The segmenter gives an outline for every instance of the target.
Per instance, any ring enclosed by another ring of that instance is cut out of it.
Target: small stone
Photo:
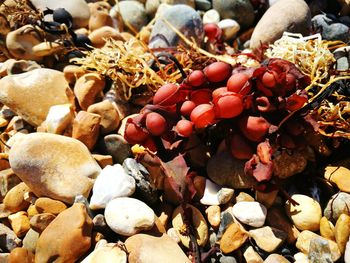
[[[248,235],[246,231],[239,225],[235,222],[231,223],[233,224],[230,224],[223,234],[220,241],[220,249],[223,253],[227,254],[233,252],[244,244],[248,237]]]
[[[203,16],[203,24],[214,23],[214,24],[218,24],[220,20],[220,15],[218,11],[214,9],[209,9],[211,10],[206,11]]]
[[[215,229],[219,227],[220,223],[221,210],[220,206],[214,205],[210,206],[205,210],[206,215],[207,213],[207,218],[210,225]]]
[[[327,166],[325,169],[324,177],[328,180],[337,185],[337,186],[341,191],[350,193],[350,170],[345,167],[341,166]]]
[[[75,203],[73,206],[63,211],[49,224],[39,237],[37,244],[35,255],[35,262],[41,263],[44,262],[49,262],[53,257],[58,262],[74,262],[87,252],[90,247],[91,241],[92,221],[88,215],[83,204]]]
[[[172,6],[165,11],[162,17],[171,23],[171,25],[182,33],[189,38],[193,37],[197,44],[201,43],[204,37],[204,34],[202,21],[198,13],[192,8],[186,5],[179,4]],[[178,35],[161,19],[157,19],[153,27],[150,38],[149,47],[152,48],[168,47],[175,46],[179,43],[180,39]],[[159,35],[164,35],[160,39]],[[181,16],[177,15],[181,12]]]
[[[93,157],[97,162],[102,169],[106,167],[107,165],[111,165],[112,167],[113,163],[113,160],[111,155],[92,154]]]
[[[34,216],[35,215],[39,214],[39,212],[37,210],[36,206],[34,204],[30,204],[30,205],[27,210],[28,216],[30,218]]]
[[[80,77],[76,82],[74,88],[74,93],[82,110],[87,110],[88,107],[93,104],[97,102],[96,100],[100,97],[102,97],[101,94],[105,86],[105,80],[103,77],[96,73],[87,73]]]
[[[275,207],[271,207],[268,211],[268,213],[266,219],[267,224],[273,227],[281,230],[286,233],[287,233],[287,242],[290,244],[294,243],[297,238],[298,238],[299,232],[297,228],[292,224],[284,213],[279,208]]]
[[[6,195],[3,201],[5,209],[11,212],[16,212],[27,209],[28,208],[30,203],[24,200],[24,195],[25,193],[30,191],[29,187],[24,183],[23,182],[13,187]]]
[[[320,221],[320,235],[325,238],[330,240],[335,241],[334,229],[334,225],[324,216],[323,216]]]
[[[181,241],[180,237],[178,235],[176,230],[174,230],[176,229],[172,227],[167,230],[167,235],[172,238],[175,242],[179,244]]]
[[[250,246],[244,251],[243,255],[246,262],[253,263],[263,263],[264,261],[258,253],[254,250],[252,246]]]
[[[109,243],[102,246],[99,246],[84,259],[81,263],[97,263],[101,262],[108,263],[127,263],[127,255],[125,251],[118,246],[118,244]]]
[[[84,111],[79,111],[73,122],[72,131],[72,138],[74,138],[80,141],[85,144],[88,148],[90,150],[92,150],[96,143],[99,135],[100,127],[101,116],[93,113],[91,113]]]
[[[277,197],[279,191],[277,190],[272,190],[274,191],[266,192],[256,191],[256,199],[259,203],[263,204],[266,208],[270,208],[274,203]]]
[[[136,1],[122,1],[116,7],[119,11],[122,17],[125,22],[125,24],[129,24],[133,29],[136,32],[140,31],[141,28],[147,24],[148,20],[144,5]]]
[[[107,204],[105,211],[105,218],[108,225],[112,230],[118,234],[125,236],[131,236],[141,231],[150,229],[153,227],[155,220],[155,215],[152,209],[143,202],[137,199],[126,197],[120,197],[114,199]]]
[[[81,194],[87,197],[93,185],[93,179],[100,173],[101,169],[91,155],[89,151],[84,144],[77,140],[64,136],[46,133],[40,133],[36,132],[25,136],[22,140],[18,140],[12,145],[9,156],[10,163],[13,170],[29,188],[33,191],[36,196],[45,196],[68,203],[73,203],[75,196]]]
[[[333,262],[329,244],[326,240],[317,238],[313,238],[310,242],[308,258],[311,263],[324,263]]]
[[[39,233],[42,233],[46,228],[56,217],[54,214],[48,213],[42,213],[40,214],[34,215],[30,220],[30,227],[35,231]]]
[[[318,231],[320,226],[320,221],[322,217],[322,211],[319,203],[313,199],[305,195],[299,194],[295,194],[290,197],[300,205],[294,205],[287,200],[286,207],[286,211],[296,227],[300,230]]]
[[[195,1],[195,6],[197,10],[199,10],[206,11],[210,9],[212,5],[210,1],[206,0],[195,0],[194,3]]]
[[[0,249],[7,251],[11,251],[17,247],[21,246],[21,241],[12,230],[5,225],[1,223],[0,224]]]
[[[122,164],[126,158],[131,157],[132,157],[131,149],[130,146],[123,137],[123,136],[115,134],[111,134],[106,136],[103,138],[103,146],[109,155],[110,154],[113,158],[114,163],[118,163]]]
[[[288,0],[279,0],[276,4],[272,5],[264,14],[262,18],[259,21],[255,28],[250,41],[250,48],[253,49],[260,47],[261,43],[264,44],[272,43],[276,40],[280,38],[285,31],[293,33],[300,33],[304,35],[309,35],[309,29],[311,25],[311,13],[309,8],[305,1],[301,0],[290,1]]]
[[[250,27],[253,23],[255,18],[253,6],[251,5],[250,1],[244,0],[213,0],[213,9],[217,10],[219,12],[222,19],[233,19],[237,21],[241,26],[246,28]]]
[[[217,196],[217,198],[220,205],[226,204],[231,201],[234,195],[234,190],[229,188],[222,188],[218,191]]]
[[[206,182],[205,187],[204,194],[200,201],[201,204],[208,205],[219,205],[218,195],[217,195],[221,187],[211,181],[207,179]]]
[[[57,215],[66,209],[67,209],[67,207],[63,202],[49,198],[45,197],[40,197],[35,201],[35,205],[38,212],[41,213],[50,213],[56,215]]]
[[[347,241],[349,240],[350,232],[350,216],[349,216],[345,214],[341,214],[338,219],[335,226],[334,231],[335,238],[336,242],[337,243],[341,253],[344,254]]]
[[[311,242],[314,239],[316,239],[327,242],[330,249],[331,255],[331,257],[333,261],[337,261],[341,256],[340,250],[335,242],[330,240],[325,239],[315,233],[312,232],[308,230],[303,230],[299,235],[296,243],[296,247],[302,252],[309,255]],[[322,244],[324,243],[323,241]]]
[[[244,202],[239,202],[234,205],[232,209],[232,212],[235,218],[236,218],[241,222],[250,226],[256,227],[260,227],[263,226],[266,218],[267,213],[267,209],[264,206],[257,202],[250,202],[242,201]]]
[[[116,130],[118,128],[120,121],[119,115],[118,113],[111,102],[107,100],[104,100],[104,101],[90,105],[87,110],[90,114],[91,113],[97,114],[101,116],[100,129],[102,135],[107,134],[111,132]]]
[[[348,55],[350,51],[350,46],[344,46],[346,47],[341,47],[336,49],[333,53],[334,56],[336,60],[336,64],[335,66],[336,70],[341,71],[345,71],[350,69],[350,62],[348,58]]]
[[[77,80],[78,79],[86,73],[83,68],[76,65],[68,65],[63,68],[64,77],[66,80],[70,85],[74,85]]]
[[[260,248],[269,253],[271,253],[275,251],[278,247],[282,245],[287,236],[286,233],[278,229],[267,226],[264,227],[252,230],[249,231],[250,236],[251,236],[259,247]]]
[[[163,262],[172,263],[189,263],[191,262],[183,251],[177,243],[171,239],[168,235],[164,234],[160,237],[156,237],[144,234],[137,234],[130,237],[125,241],[125,245],[129,253],[128,260],[129,263],[145,263],[149,262],[156,263],[165,263]]]
[[[231,153],[227,151],[223,151],[218,153],[217,153],[210,158],[207,164],[207,169],[208,177],[215,183],[221,186],[224,186],[235,189],[244,189],[251,188],[255,183],[253,177],[245,175],[244,170],[244,165],[245,161],[233,158]]]
[[[118,30],[110,26],[104,26],[95,30],[88,35],[90,36],[88,36],[91,41],[92,45],[96,48],[102,48],[105,44],[107,39],[112,39],[118,41],[122,41],[124,42],[125,40]]]
[[[342,192],[339,192],[331,197],[327,204],[326,208],[324,210],[324,216],[329,220],[334,223],[336,222],[340,215],[344,213],[345,214],[350,215],[350,212],[348,208],[350,207],[350,194]]]
[[[14,232],[18,237],[23,237],[30,228],[29,218],[28,217],[26,212],[21,211],[16,213],[15,213],[8,216],[9,221]]]
[[[226,41],[233,39],[236,35],[240,29],[240,25],[235,20],[231,19],[222,19],[218,24],[219,28],[223,29],[222,30],[223,35],[223,39]]]
[[[93,194],[90,201],[90,209],[100,209],[105,208],[108,203],[115,198],[120,197],[127,197],[132,195],[135,191],[135,182],[134,178],[128,175],[120,164],[116,164],[112,166],[109,165],[105,167],[97,178],[94,184],[93,189]]]
[[[289,263],[291,262],[286,259],[286,258],[281,255],[277,254],[271,254],[265,259],[264,263]]]
[[[294,255],[295,263],[309,263],[308,256],[301,252],[299,252]]]
[[[236,203],[245,201],[248,202],[254,202],[255,200],[252,196],[244,192],[240,192],[236,198],[236,202],[238,202]]]
[[[94,3],[90,3],[89,5],[90,11],[90,16],[89,23],[88,27],[91,32],[105,26],[113,27],[113,22],[112,18],[109,14],[109,9],[110,11],[111,7],[107,2],[98,2]]]
[[[34,261],[34,254],[30,251],[24,248],[14,248],[16,249],[12,250],[8,258],[8,263],[33,263]],[[3,261],[0,260],[2,263]]]
[[[27,249],[33,253],[35,253],[35,251],[38,239],[39,239],[39,233],[33,230],[34,229],[29,229],[29,230],[25,236],[23,240],[23,247]]]
[[[46,118],[45,123],[47,128],[47,132],[57,134],[63,134],[65,130],[72,121],[74,118],[74,112],[71,104],[63,104],[61,105],[55,105],[50,107],[48,114]]]
[[[205,219],[201,212],[195,207],[189,204],[186,204],[186,209],[191,209],[192,213],[191,212],[192,218],[192,226],[194,229],[195,238],[196,238],[198,246],[204,247],[207,242],[209,237],[208,232],[208,227]],[[177,233],[180,238],[182,243],[185,247],[189,248],[190,240],[189,236],[183,233],[187,226],[184,221],[184,213],[183,206],[181,205],[174,210],[172,218],[172,226],[176,229]]]
[[[57,53],[60,51],[64,48],[61,44],[54,42],[49,42],[45,41],[45,42],[40,43],[32,47],[32,51],[34,55],[40,57],[49,56]]]
[[[161,2],[159,1],[161,0],[146,0],[145,7],[146,14],[150,17],[154,17]]]
[[[41,68],[39,69],[35,69],[28,72],[19,74],[6,76],[0,80],[0,102],[6,105],[10,108],[30,124],[34,126],[40,125],[46,118],[51,106],[61,104],[65,104],[70,103],[71,97],[66,94],[71,94],[68,83],[66,81],[62,72],[56,70],[45,68]]]
[[[6,37],[6,46],[9,52],[13,58],[18,59],[40,61],[42,58],[38,56],[33,52],[32,48],[43,41],[42,37],[40,35],[40,28],[30,25],[25,25],[17,29],[8,33]]]

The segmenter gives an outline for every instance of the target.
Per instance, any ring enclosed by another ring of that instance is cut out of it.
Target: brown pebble
[[[67,209],[67,207],[63,202],[49,198],[45,197],[41,197],[37,199],[35,203],[36,208],[39,213],[50,213],[56,215],[57,215],[66,209]]]
[[[239,223],[233,222],[225,231],[220,241],[220,248],[223,253],[227,254],[233,252],[244,244],[248,237],[248,236],[247,232],[238,224]]]
[[[215,229],[219,227],[221,219],[220,216],[221,210],[220,206],[214,205],[213,206],[209,206],[205,211],[206,212],[208,221],[211,226]]]
[[[12,250],[10,254],[8,259],[8,263],[34,263],[34,254],[30,251],[25,248],[21,247],[20,247]]]

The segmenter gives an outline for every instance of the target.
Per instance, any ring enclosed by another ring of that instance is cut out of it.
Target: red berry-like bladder
[[[188,78],[188,82],[191,86],[196,87],[198,87],[202,85],[206,82],[206,78],[203,72],[204,71],[199,70],[195,70],[189,74]]]
[[[262,81],[263,85],[269,88],[272,88],[276,86],[276,81],[275,74],[277,73],[273,72],[266,71],[263,75],[262,77]]]
[[[189,117],[192,111],[196,106],[196,104],[192,101],[184,101],[182,105],[181,106],[180,111],[183,116],[188,117]]]
[[[187,120],[179,120],[177,124],[176,125],[175,129],[178,134],[183,137],[189,137],[193,132],[193,123],[191,121]]]
[[[191,121],[193,122],[196,128],[204,128],[209,125],[213,124],[215,120],[215,112],[213,106],[209,104],[202,104],[197,106],[194,108],[190,116]]]
[[[168,83],[159,88],[155,94],[153,98],[153,103],[156,104],[166,106],[168,106],[176,104],[180,99],[179,92],[179,88],[178,86],[174,84]]]
[[[209,102],[212,100],[212,91],[209,89],[201,89],[193,91],[192,91],[190,96],[191,100],[192,101],[197,105],[210,103]]]
[[[250,140],[254,142],[261,142],[263,138],[267,135],[270,125],[268,121],[265,118],[261,117],[250,116],[246,116],[239,120],[239,127],[243,135]]]
[[[215,100],[220,96],[228,91],[227,88],[228,87],[221,87],[216,89],[212,92],[213,101],[214,100]]]
[[[250,92],[251,88],[251,84],[249,82],[249,78],[246,74],[242,73],[234,73],[229,79],[227,83],[227,90],[230,91],[242,94],[242,95],[246,95]]]
[[[219,118],[232,118],[237,116],[242,113],[243,109],[243,104],[241,96],[239,94],[231,92],[228,92],[224,93],[220,96],[214,101],[216,117]]]
[[[149,136],[149,134],[142,129],[142,128],[131,122],[126,125],[125,134],[125,139],[130,143],[140,143],[146,140]]]
[[[219,38],[220,38],[222,31],[218,25],[214,23],[208,23],[204,25],[204,31],[206,36],[208,37],[209,41],[213,41],[218,39]]]
[[[231,66],[228,64],[224,62],[222,62],[218,61],[220,62],[215,62],[207,66],[204,70],[204,72],[207,78],[210,82],[219,82],[223,81],[229,77],[231,73]]]
[[[166,128],[166,121],[164,117],[158,113],[154,112],[150,112],[152,113],[147,114],[146,119],[146,127],[147,129],[152,135],[157,136],[163,134]]]

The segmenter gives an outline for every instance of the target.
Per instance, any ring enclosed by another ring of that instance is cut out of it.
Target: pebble
[[[48,213],[43,213],[35,215],[31,218],[30,219],[30,228],[39,233],[42,233],[46,228],[56,217],[54,214]]]
[[[101,262],[106,263],[127,263],[127,255],[125,251],[116,244],[114,243],[108,243],[103,245],[96,247],[94,251],[89,254],[81,263],[97,263]]]
[[[231,199],[234,193],[233,189],[222,188],[218,185],[207,179],[205,185],[205,187],[204,194],[200,200],[200,203],[206,205],[218,205],[226,203]]]
[[[60,104],[62,105],[57,105],[51,106],[47,115],[45,122],[47,132],[57,134],[63,134],[65,130],[68,126],[73,120],[74,118],[74,113],[71,104]]]
[[[72,138],[76,139],[80,141],[85,144],[90,151],[93,149],[98,139],[99,134],[100,130],[100,126],[101,116],[97,114],[91,113],[84,111],[79,111],[74,120],[73,119],[72,130]]]
[[[186,5],[180,5],[172,6],[164,11],[163,18],[167,21],[171,23],[171,25],[182,33],[188,38],[193,37],[198,45],[203,41],[204,35],[202,20],[198,13],[192,8]],[[161,19],[157,19],[153,27],[150,38],[149,47],[151,48],[155,48],[176,46],[180,40],[178,35]],[[159,35],[164,35],[160,38]],[[178,14],[181,13],[181,16]]]
[[[137,199],[126,197],[119,197],[110,201],[107,205],[104,213],[106,221],[108,225],[112,230],[118,234],[125,236],[130,236],[134,235],[139,232],[144,230],[148,230],[152,228],[155,222],[155,215],[152,209],[143,202]]]
[[[254,249],[252,246],[250,246],[244,251],[243,256],[246,262],[253,263],[263,263],[264,261],[261,257]]]
[[[8,33],[6,37],[6,46],[10,54],[16,59],[32,60],[37,61],[41,61],[41,57],[36,55],[34,51],[31,49],[35,46],[43,41],[43,40],[39,33],[38,28],[31,25],[26,25]]]
[[[349,193],[350,191],[350,170],[345,167],[341,166],[327,166],[325,169],[324,177],[328,180],[337,185],[337,186],[341,191]]]
[[[289,263],[291,262],[286,259],[286,258],[281,255],[277,254],[271,254],[265,259],[264,263]]]
[[[25,136],[22,140],[18,140],[12,145],[9,156],[10,163],[13,170],[21,179],[38,197],[43,196],[69,203],[73,203],[75,196],[81,194],[87,197],[93,185],[93,180],[100,173],[101,169],[91,155],[86,146],[77,140],[64,136],[46,133],[40,133],[36,132]]]
[[[87,252],[90,247],[91,243],[92,221],[88,214],[84,205],[76,202],[74,205],[60,213],[46,228],[41,234],[38,240],[35,253],[35,262],[41,263],[42,262],[49,262],[53,257],[58,262],[74,262]]]
[[[116,130],[118,127],[120,122],[120,118],[118,113],[111,102],[107,100],[104,100],[104,101],[93,104],[88,107],[87,112],[97,114],[101,116],[100,127],[100,133],[104,135]]]
[[[7,251],[11,251],[17,247],[20,247],[22,243],[21,241],[11,229],[5,225],[1,223],[0,224],[0,249],[3,250]]]
[[[221,210],[220,206],[216,205],[210,205],[205,211],[209,224],[215,229],[217,229],[219,227],[220,223],[220,218]]]
[[[94,184],[93,189],[93,193],[90,202],[90,209],[100,209],[105,208],[108,203],[112,200],[117,197],[127,197],[132,195],[135,191],[135,182],[134,178],[128,175],[120,164],[116,164],[112,166],[109,165],[105,167],[97,178]]]
[[[160,4],[161,4],[160,0],[146,0],[145,6],[145,10],[146,14],[150,17],[154,17]]]
[[[45,197],[39,197],[35,202],[35,206],[38,212],[41,213],[50,213],[56,215],[57,215],[67,209],[67,207],[63,202],[49,198]]]
[[[38,69],[35,69],[28,72],[19,74],[6,76],[0,80],[0,102],[6,105],[10,108],[25,120],[32,125],[37,126],[41,124],[45,120],[51,106],[59,104],[65,104],[70,102],[70,98],[66,96],[68,91],[69,94],[69,87],[67,81],[66,81],[62,72],[56,70],[45,68]]]
[[[309,249],[308,258],[311,263],[322,263],[333,262],[329,244],[326,240],[317,238],[315,238],[310,241]]]
[[[140,199],[145,201],[147,203],[151,204],[155,204],[158,200],[158,194],[157,190],[151,180],[150,175],[146,168],[141,164],[136,161],[135,159],[131,158],[126,158],[123,163],[123,167],[127,174],[133,178],[135,179],[136,185],[136,194],[140,196]]]
[[[88,36],[91,41],[92,45],[96,48],[102,48],[105,44],[107,39],[112,39],[118,41],[123,41],[124,43],[124,39],[120,32],[114,28],[110,26],[104,26],[95,30],[88,35],[90,36]]]
[[[30,228],[29,218],[28,217],[26,212],[21,211],[16,213],[15,213],[8,216],[8,219],[10,223],[12,229],[16,235],[16,236],[21,238],[22,237],[27,233]]]
[[[231,253],[240,247],[244,244],[248,237],[248,234],[238,223],[234,222],[230,224],[223,234],[220,241],[220,250],[225,254]]]
[[[299,252],[294,255],[295,263],[309,263],[308,256],[305,254],[301,252]]]
[[[217,232],[217,238],[220,239],[225,231],[231,224],[233,222],[235,222],[233,217],[231,213],[231,212],[227,211],[223,211],[220,216],[220,223],[219,230]]]
[[[5,209],[11,212],[16,212],[27,209],[28,208],[30,203],[25,200],[24,197],[25,193],[29,192],[30,190],[28,186],[24,183],[22,182],[15,186],[7,192],[3,201]]]
[[[255,229],[249,231],[250,236],[252,237],[258,246],[260,248],[269,253],[271,253],[278,249],[277,248],[281,246],[285,240],[287,236],[288,235],[284,232],[278,229],[267,226],[261,228]]]
[[[310,10],[306,3],[302,0],[288,1],[290,0],[279,0],[276,4],[272,5],[264,14],[262,18],[259,21],[255,28],[250,41],[250,48],[255,49],[260,47],[261,43],[272,43],[276,40],[280,38],[285,31],[295,33],[300,33],[304,35],[309,35],[309,29],[311,25],[311,15]]]
[[[344,254],[347,241],[349,240],[350,232],[350,216],[349,216],[345,214],[341,214],[338,219],[334,228],[334,234],[336,242],[337,243],[341,253]]]
[[[38,239],[39,239],[39,233],[33,230],[34,229],[29,229],[29,230],[25,236],[23,240],[23,248],[25,248],[27,249],[33,253],[35,253],[35,251]]]
[[[341,254],[336,242],[329,240],[325,239],[319,235],[315,233],[308,230],[303,230],[299,235],[296,243],[296,247],[302,252],[309,255],[311,242],[314,239],[318,239],[321,245],[324,246],[322,240],[329,243],[328,244],[331,254],[331,257],[333,261],[337,261],[341,256]]]
[[[113,160],[111,155],[92,154],[93,157],[102,169],[106,167],[108,165],[113,165]]]
[[[334,225],[324,216],[323,216],[320,221],[320,235],[325,238],[330,240],[335,241],[334,229]]]
[[[87,73],[80,77],[76,82],[74,88],[74,93],[82,110],[87,110],[87,109],[90,105],[94,104],[99,97],[102,97],[101,93],[105,86],[105,81],[103,77],[96,73]]]
[[[288,201],[286,203],[286,211],[296,227],[300,230],[318,231],[320,227],[320,221],[322,217],[322,212],[320,204],[312,198],[305,195],[299,194],[295,194],[290,197],[300,205],[294,205]]]
[[[77,80],[78,79],[86,73],[85,70],[80,67],[76,65],[68,65],[64,67],[63,71],[64,77],[66,80],[70,85],[74,85]]]
[[[201,176],[197,175],[199,176],[195,176],[193,180],[194,187],[196,191],[195,196],[196,199],[202,199],[202,198],[204,195],[206,185],[206,181],[207,181],[206,177]]]
[[[207,173],[209,178],[215,183],[221,186],[224,186],[235,189],[242,189],[251,188],[255,183],[255,182],[252,176],[246,176],[244,173],[244,165],[245,161],[240,160],[233,158],[231,153],[227,151],[223,151],[218,153],[217,153],[210,158],[207,164]]]
[[[232,19],[238,22],[242,27],[247,28],[251,26],[252,26],[255,17],[254,12],[253,6],[251,4],[249,0],[213,0],[213,9],[215,9],[220,13],[220,17],[223,19]]]
[[[136,32],[140,31],[141,28],[147,24],[148,20],[144,5],[136,1],[124,1],[120,2],[118,7],[121,15],[126,25],[129,24],[133,29]]]
[[[231,19],[222,19],[218,24],[219,28],[223,29],[222,30],[223,36],[223,40],[227,41],[233,39],[239,31],[240,29],[240,25],[235,20]]]
[[[113,27],[113,22],[112,18],[109,14],[109,9],[110,11],[111,7],[108,3],[109,2],[97,2],[93,3],[89,3],[90,15],[88,27],[91,32],[105,26]]]
[[[103,139],[103,146],[102,146],[107,153],[112,156],[113,160],[114,163],[118,163],[122,164],[126,158],[127,158],[132,156],[132,154],[130,146],[126,141],[123,136],[116,134],[109,134],[111,135],[106,135]]]
[[[195,0],[194,3],[195,1],[195,6],[197,10],[199,10],[206,11],[210,9],[212,5],[210,1],[206,0]]]
[[[75,28],[86,27],[88,24],[90,16],[90,12],[89,7],[86,2],[85,0],[73,0],[75,1],[65,0],[58,1],[52,0],[33,0],[32,3],[38,10],[42,11],[46,10],[46,8],[54,9],[59,8],[64,8],[72,15],[73,21],[73,25]]]
[[[336,49],[333,53],[334,56],[336,60],[336,67],[335,65],[336,70],[341,71],[345,71],[350,69],[350,60],[348,56],[348,55],[350,52],[350,46],[344,46],[346,47],[341,47]],[[341,182],[344,183],[346,182]]]
[[[192,217],[193,218],[189,219],[192,224],[194,235],[196,239],[198,246],[204,247],[208,241],[209,237],[208,227],[205,219],[201,212],[195,207],[187,203],[185,209],[190,209]],[[172,225],[175,229],[183,245],[188,248],[190,247],[190,237],[186,234],[183,233],[183,231],[186,231],[186,223],[184,217],[184,210],[182,205],[181,205],[174,209],[172,217]]]
[[[255,200],[252,196],[244,192],[240,192],[238,195],[237,197],[236,195],[236,200],[237,204],[239,202],[247,201],[245,202],[254,202]]]
[[[60,44],[55,42],[51,42],[45,41],[46,42],[42,42],[32,47],[32,51],[35,56],[42,57],[53,55],[57,53],[63,49],[64,47]]]
[[[41,67],[37,62],[30,60],[22,60],[8,59],[1,68],[0,71],[5,71],[4,73],[0,73],[1,76],[11,75],[18,74],[41,68]]]
[[[179,246],[172,238],[165,234],[159,237],[143,234],[137,234],[130,237],[125,241],[125,245],[129,253],[128,258],[128,263],[165,263],[163,262],[172,263],[189,263],[191,262],[186,255]]]
[[[256,227],[260,227],[263,226],[266,218],[267,213],[267,209],[261,204],[257,202],[252,202],[242,201],[244,202],[239,202],[235,204],[232,208],[232,212],[235,218],[236,218],[241,222],[250,226]]]
[[[218,11],[214,9],[209,9],[211,10],[206,11],[203,16],[203,24],[214,23],[214,24],[218,24],[220,21],[220,15]]]
[[[329,220],[334,223],[336,222],[339,217],[342,213],[349,215],[350,215],[350,212],[348,208],[350,207],[350,194],[342,192],[339,192],[331,197],[327,204],[326,208],[324,210],[324,216]]]
[[[16,248],[13,250],[11,252],[8,258],[8,261],[1,261],[0,259],[1,262],[16,263],[33,263],[34,261],[34,254],[30,251],[26,249],[21,247],[22,248]]]

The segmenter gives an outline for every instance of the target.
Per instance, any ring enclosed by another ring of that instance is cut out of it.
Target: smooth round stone
[[[240,30],[240,26],[235,20],[231,19],[222,19],[218,24],[218,26],[222,29],[224,40],[229,40],[235,37],[239,30]]]
[[[21,183],[15,186],[8,191],[4,198],[3,202],[5,209],[6,210],[12,212],[16,212],[27,209],[28,208],[30,203],[28,202],[24,199],[24,195],[28,192],[30,192],[29,188],[25,183],[21,182]]]
[[[215,9],[219,12],[222,19],[233,19],[237,21],[241,26],[246,28],[252,25],[254,21],[255,16],[253,7],[250,2],[249,0],[213,0],[213,9]]]
[[[34,262],[34,254],[30,251],[22,247],[20,248],[16,248],[13,250],[11,252],[8,259],[8,263],[19,263],[17,262],[26,263],[30,263]]]
[[[123,2],[119,2],[119,6],[118,7],[121,15],[126,24],[129,23],[138,33],[143,26],[147,25],[148,20],[144,5],[136,1],[121,1]],[[111,9],[116,9],[118,10],[116,6]]]
[[[220,206],[215,205],[213,206],[209,206],[205,211],[206,215],[207,213],[207,218],[209,223],[212,227],[216,229],[219,227],[221,219],[220,215],[221,211],[221,210]]]
[[[95,250],[88,255],[81,263],[101,263],[99,262],[108,263],[127,263],[127,255],[125,251],[116,244],[112,243],[108,243],[106,244],[102,244],[98,246],[96,246]]]
[[[300,230],[318,231],[320,226],[320,222],[322,215],[322,211],[319,203],[310,197],[300,194],[295,194],[290,197],[300,205],[294,205],[287,201],[286,206],[286,211],[296,227]]]
[[[206,11],[203,16],[203,24],[214,23],[214,24],[218,24],[220,20],[220,15],[218,11],[214,9],[209,9],[211,10]]]
[[[144,230],[148,230],[152,228],[155,222],[155,215],[152,209],[143,202],[137,199],[126,197],[120,197],[115,199],[114,199],[107,204],[105,211],[105,218],[108,225],[112,230],[118,234],[125,236],[130,236],[134,235],[139,232]]]
[[[256,243],[259,247],[260,248],[269,253],[271,253],[275,251],[285,240],[287,236],[288,235],[284,232],[275,228],[269,227],[270,226],[266,226],[261,228],[255,229],[249,231],[250,236],[254,239]]]
[[[112,134],[105,136],[103,139],[104,146],[107,153],[111,155],[115,163],[123,163],[123,161],[127,158],[132,156],[130,145],[127,143],[123,136],[116,134]]]
[[[295,260],[295,263],[309,263],[308,256],[301,252],[299,252],[297,253],[293,256]]]
[[[73,120],[74,118],[74,112],[71,104],[60,104],[62,105],[57,105],[51,106],[47,115],[45,122],[47,132],[57,134],[63,134],[64,131]]]
[[[243,223],[254,227],[259,227],[263,226],[266,218],[267,213],[267,209],[261,204],[257,202],[250,202],[242,201],[244,202],[239,202],[235,204],[232,208],[232,212],[235,217]]]
[[[104,26],[95,30],[88,35],[90,36],[88,36],[91,41],[92,45],[97,48],[102,48],[105,44],[107,39],[112,39],[118,41],[116,40],[123,41],[124,43],[124,39],[121,35],[119,31],[112,27],[108,26]]]
[[[329,200],[325,209],[324,210],[324,216],[329,220],[334,223],[336,222],[339,217],[342,213],[349,215],[350,215],[350,212],[348,208],[350,207],[350,194],[342,192],[341,192],[332,196],[330,200]]]
[[[33,53],[37,56],[40,57],[49,56],[54,54],[60,51],[64,48],[62,45],[55,42],[43,42],[36,45],[32,48]]]
[[[240,247],[244,244],[248,237],[248,233],[243,229],[235,222],[234,222],[228,226],[221,238],[220,243],[220,250],[225,254],[231,253]]]
[[[195,1],[195,6],[197,10],[199,10],[206,11],[210,9],[212,5],[210,1],[206,0],[195,0],[194,3]]]
[[[128,175],[120,164],[116,164],[112,166],[108,165],[102,170],[100,174],[97,178],[94,184],[93,189],[93,194],[90,201],[90,209],[100,209],[105,208],[108,203],[113,199],[119,197],[127,197],[132,195],[135,191],[135,182],[134,178]]]
[[[208,231],[208,227],[205,218],[197,208],[187,203],[186,208],[191,209],[192,213],[192,220],[193,226],[195,230],[194,232],[197,242],[198,246],[204,247],[208,240],[209,236]],[[185,234],[184,235],[182,231],[185,225],[184,218],[184,211],[182,205],[179,205],[173,212],[172,220],[172,224],[181,240],[182,244],[189,249],[190,240],[189,236]]]
[[[287,0],[279,0],[276,4],[272,5],[265,13],[256,26],[252,35],[250,43],[250,48],[255,49],[260,47],[261,43],[265,44],[272,43],[276,40],[280,38],[285,31],[295,33],[300,33],[304,35],[309,35],[309,29],[311,25],[311,15],[310,10],[307,4],[302,0],[295,0],[291,1]]]
[[[262,263],[263,261],[263,260],[260,255],[256,252],[252,246],[250,246],[244,251],[243,255],[246,262],[258,263]]]
[[[93,184],[93,179],[100,173],[101,169],[90,153],[86,146],[78,140],[68,137],[53,134],[37,132],[27,135],[16,141],[12,146],[9,154],[9,158],[12,169],[16,174],[34,193],[37,197],[45,196],[68,203],[73,203],[75,196],[80,195],[88,196]]]
[[[320,235],[325,238],[330,240],[335,241],[334,228],[334,226],[325,216],[321,218],[320,223]]]
[[[341,214],[336,223],[334,230],[335,239],[342,254],[346,251],[345,250],[346,244],[349,239],[350,233],[350,216],[349,216],[345,214]]]

